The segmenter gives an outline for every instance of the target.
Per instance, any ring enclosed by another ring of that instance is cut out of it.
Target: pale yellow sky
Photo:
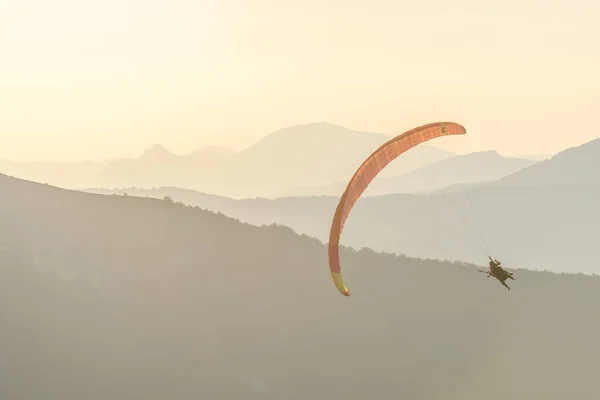
[[[296,124],[326,120],[352,128],[393,134],[430,121],[450,120],[465,124],[469,133],[463,138],[445,138],[436,144],[461,152],[493,148],[507,154],[555,152],[600,136],[595,118],[600,106],[600,2],[595,0],[507,0],[502,2],[474,0],[437,1],[369,0],[114,0],[92,1],[68,0],[0,0],[0,158],[19,160],[77,160],[135,156],[157,141],[179,154],[209,143],[242,149],[275,129]]]

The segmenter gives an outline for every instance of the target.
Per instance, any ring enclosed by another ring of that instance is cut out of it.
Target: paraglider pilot
[[[501,266],[501,262],[490,257],[489,268],[487,275],[487,277],[493,276],[504,286],[510,291],[510,287],[504,282],[508,279],[514,280],[513,274],[509,272],[504,270]]]

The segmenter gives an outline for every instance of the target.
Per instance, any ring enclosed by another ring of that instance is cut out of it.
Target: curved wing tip
[[[347,297],[351,296],[350,295],[348,288],[344,285],[342,283],[343,287],[342,288],[338,287],[338,291],[343,295]]]
[[[341,274],[338,272],[332,272],[331,275],[333,279],[334,283],[336,287],[340,293],[347,297],[349,296],[349,291],[347,287],[345,285],[342,278]]]

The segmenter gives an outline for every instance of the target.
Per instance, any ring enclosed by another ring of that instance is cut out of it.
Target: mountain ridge
[[[485,262],[490,251],[505,260],[531,270],[542,269],[564,272],[575,270],[581,272],[600,272],[594,265],[593,233],[600,221],[600,215],[594,211],[600,199],[600,185],[550,185],[537,187],[499,187],[491,186],[477,187],[450,192],[423,194],[391,194],[360,199],[346,225],[342,239],[342,243],[357,249],[368,247],[381,251],[423,258],[458,260],[469,262]],[[174,189],[163,188],[155,190],[139,190],[136,195],[160,198],[167,196],[190,205],[195,205],[230,216],[254,225],[274,223],[290,227],[296,231],[316,238],[327,243],[332,216],[340,196],[293,197],[274,199],[257,198],[239,200]],[[579,227],[577,236],[554,228],[562,223],[565,227]],[[98,191],[107,194],[120,192]]]
[[[419,259],[341,247],[342,269],[352,294],[346,298],[337,292],[329,276],[326,245],[279,225],[252,226],[218,214],[164,200],[86,193],[0,176],[0,306],[2,310],[1,349],[5,355],[0,366],[5,382],[0,388],[1,398],[142,398],[147,400],[208,398],[261,400],[271,398],[331,399],[333,394],[346,398],[441,398],[449,400],[494,400],[531,396],[551,400],[598,397],[600,393],[594,379],[599,350],[594,344],[600,332],[600,323],[594,318],[600,285],[600,277],[534,272],[510,268],[516,279],[510,292],[466,264]],[[511,373],[499,382],[484,378],[506,372],[509,365]]]
[[[214,146],[205,147],[183,156],[176,155],[162,145],[157,144],[145,150],[141,157],[117,160],[99,165],[92,171],[75,168],[67,173],[61,170],[54,170],[48,166],[31,172],[15,164],[7,165],[0,171],[22,178],[52,183],[59,186],[77,189],[90,186],[113,188],[128,186],[146,187],[177,186],[234,197],[277,196],[279,192],[291,186],[302,186],[328,183],[343,179],[355,169],[365,157],[391,137],[380,133],[358,131],[327,122],[322,122],[285,127],[272,132],[242,151],[235,151]],[[429,146],[420,146],[389,169],[390,173],[416,168],[423,164],[450,156],[455,153]]]
[[[484,182],[492,182],[536,163],[536,161],[511,157],[503,157],[495,150],[487,150],[448,157],[421,167],[403,174],[389,177],[378,176],[366,190],[363,196],[373,196],[397,193],[414,193],[435,191],[449,187]],[[348,182],[340,182],[320,187],[292,188],[282,193],[282,197],[296,196],[333,195],[342,194]]]

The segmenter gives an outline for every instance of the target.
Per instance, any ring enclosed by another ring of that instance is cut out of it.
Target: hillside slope
[[[495,183],[496,185],[507,186],[540,186],[552,184],[553,185],[600,185],[600,138],[563,151],[550,158],[508,176]]]
[[[600,185],[559,185],[535,187],[506,187],[490,185],[444,193],[424,194],[401,194],[361,198],[358,202],[344,229],[342,243],[355,248],[368,247],[377,250],[428,258],[458,260],[480,263],[487,259],[487,252],[511,264],[529,269],[550,270],[561,272],[600,272],[595,251],[596,232],[600,222]],[[299,232],[327,241],[332,217],[339,197],[294,197],[272,200],[259,198],[255,199],[236,200],[174,189],[140,191],[137,195],[162,198],[167,195],[178,201],[200,206],[257,225],[276,223],[291,227]]]
[[[342,252],[342,264],[353,296],[345,298],[334,289],[327,270],[326,248],[317,241],[282,227],[253,227],[220,215],[161,200],[73,192],[0,176],[0,352],[0,397],[8,399],[199,399],[345,399],[388,398],[466,400],[519,398],[592,399],[600,395],[595,379],[600,325],[596,316],[600,292],[600,278],[517,271],[511,292],[469,267],[376,254],[371,250]]]

